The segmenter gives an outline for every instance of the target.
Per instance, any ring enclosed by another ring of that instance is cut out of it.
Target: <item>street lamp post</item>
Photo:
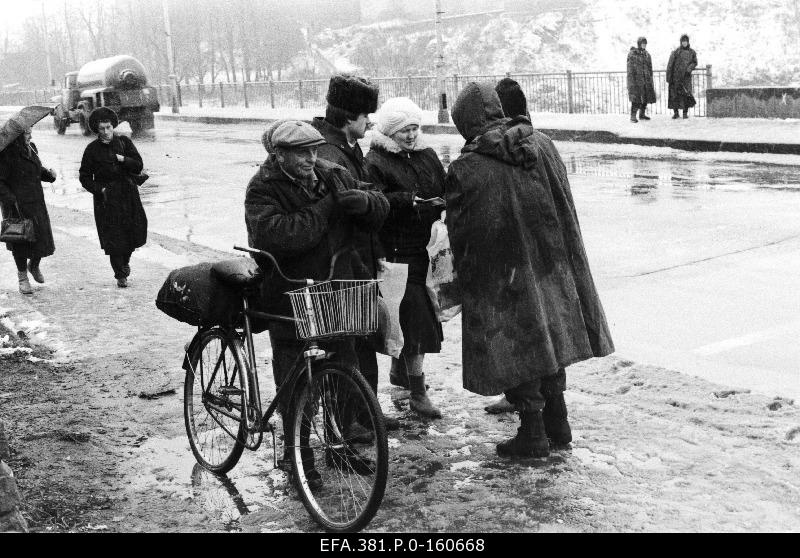
[[[170,72],[169,79],[170,79],[171,101],[172,113],[176,114],[179,113],[177,90],[177,77],[175,72],[173,47],[172,43],[170,22],[168,0],[162,0],[162,4],[164,17],[165,34],[166,36],[169,71]]]
[[[444,59],[442,35],[441,28],[443,11],[441,5],[441,0],[435,0],[435,7],[436,12],[435,17],[436,42],[437,46],[436,74],[439,102],[438,123],[445,124],[449,123],[449,115],[447,107],[447,99],[444,74]]]

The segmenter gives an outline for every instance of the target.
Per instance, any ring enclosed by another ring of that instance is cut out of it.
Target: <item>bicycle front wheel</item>
[[[350,532],[360,530],[372,520],[382,501],[388,474],[388,444],[382,413],[375,395],[360,373],[326,363],[322,369],[314,373],[310,385],[305,381],[295,399],[291,415],[291,436],[290,447],[295,481],[302,500],[309,513],[326,530],[336,532]],[[361,425],[357,440],[348,436],[354,421]]]
[[[213,473],[225,474],[235,466],[243,453],[246,428],[244,417],[247,410],[247,364],[243,357],[239,339],[217,327],[203,333],[189,359],[190,367],[186,374],[184,392],[184,418],[191,449],[199,464]]]

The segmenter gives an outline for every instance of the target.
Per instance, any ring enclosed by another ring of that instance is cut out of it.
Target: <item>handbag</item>
[[[692,108],[696,106],[696,100],[693,95],[689,92],[685,86],[684,85],[683,90],[684,94],[686,98],[685,103],[685,107],[688,108]]]
[[[10,217],[1,221],[0,226],[0,242],[11,243],[34,243],[36,240],[36,234],[33,219],[22,217],[18,207],[17,208],[17,217]]]
[[[149,179],[149,175],[143,171],[139,173],[128,173],[134,183],[138,186],[140,186]],[[116,143],[115,144],[119,151],[119,154],[123,154],[124,150],[120,140],[115,136]]]

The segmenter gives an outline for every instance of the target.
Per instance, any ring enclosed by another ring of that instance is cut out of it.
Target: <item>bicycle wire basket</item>
[[[302,339],[315,339],[354,336],[367,336],[378,329],[378,280],[331,280],[287,292],[291,301],[298,337]]]

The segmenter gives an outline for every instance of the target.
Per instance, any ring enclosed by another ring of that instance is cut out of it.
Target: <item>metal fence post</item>
[[[573,82],[571,69],[566,71],[567,83],[567,93],[568,113],[574,113],[573,88]]]
[[[221,82],[219,83],[220,97],[220,107],[223,108],[225,107],[224,98],[223,83]]]
[[[302,109],[304,108],[303,91],[303,80],[299,80],[299,88],[298,90],[299,94],[299,98],[300,108]]]
[[[708,64],[710,65],[706,65],[706,89],[711,89],[712,87],[712,65]]]
[[[269,84],[269,91],[271,108],[273,109],[275,108],[274,87],[273,81],[270,75]]]
[[[202,108],[203,104],[203,100],[204,84],[202,84],[202,83],[198,85],[198,100],[199,108]]]
[[[408,97],[412,99],[412,78],[410,74],[407,77]]]
[[[181,87],[180,82],[177,82],[176,85],[177,96],[178,106],[180,107],[184,106],[182,104],[182,98]]]
[[[247,91],[247,81],[243,81],[243,92],[244,102],[245,108],[249,108],[249,105]]]

